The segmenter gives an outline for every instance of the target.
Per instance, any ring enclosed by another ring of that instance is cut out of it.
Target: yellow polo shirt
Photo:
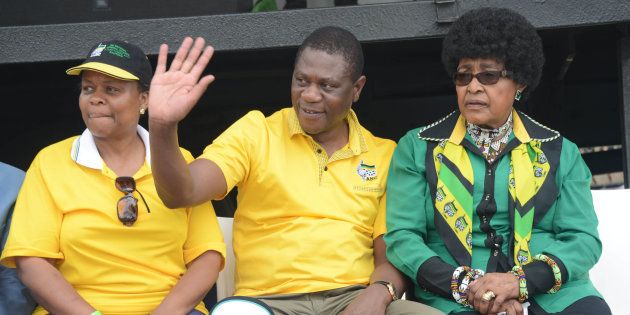
[[[285,108],[266,118],[260,111],[251,111],[235,123],[206,148],[200,158],[211,160],[219,166],[227,181],[227,191],[238,186],[238,206],[234,216],[233,246],[236,258],[236,294],[253,296],[313,292],[338,288],[358,284],[367,284],[374,269],[373,256],[373,239],[386,232],[385,214],[386,179],[392,153],[395,147],[395,142],[375,137],[360,125],[353,111],[346,117],[349,124],[349,143],[329,157],[324,149],[301,129],[293,108]]]
[[[150,158],[148,133],[139,126],[138,130],[147,148],[146,163],[133,175],[138,190],[133,193],[138,200],[138,219],[131,227],[124,226],[117,218],[117,200],[125,194],[116,189],[114,183],[117,176],[101,159],[90,132],[86,130],[80,137],[74,137],[52,145],[39,152],[28,170],[16,204],[9,236],[0,261],[8,267],[15,267],[14,256],[31,256],[57,259],[60,273],[88,303],[105,314],[148,314],[158,306],[186,271],[186,265],[205,252],[213,249],[225,257],[225,245],[212,207],[209,202],[193,208],[169,209],[158,198],[149,164]],[[48,314],[40,305],[33,314]],[[149,212],[137,191],[141,192],[150,208]],[[201,303],[195,308],[207,314],[205,306]],[[187,159],[193,160],[189,152],[182,150]]]

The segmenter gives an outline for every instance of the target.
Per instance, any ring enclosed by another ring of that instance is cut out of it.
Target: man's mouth
[[[304,113],[308,115],[319,115],[324,113],[321,111],[314,110],[310,109],[305,109],[307,108],[300,107],[300,110]]]

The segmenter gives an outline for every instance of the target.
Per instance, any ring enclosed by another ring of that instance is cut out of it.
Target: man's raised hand
[[[212,56],[214,51],[211,46],[206,46],[203,38],[199,37],[194,40],[190,37],[186,37],[180,46],[169,68],[167,70],[167,62],[168,46],[163,43],[160,47],[156,70],[151,82],[149,97],[149,116],[152,123],[175,124],[184,119],[201,97],[209,85],[214,79],[214,75],[201,76]]]

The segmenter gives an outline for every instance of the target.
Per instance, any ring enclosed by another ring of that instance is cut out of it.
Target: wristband
[[[398,300],[397,292],[396,289],[391,282],[389,282],[380,280],[378,281],[373,282],[373,284],[380,284],[386,287],[388,291],[392,298],[392,301]]]
[[[562,277],[561,272],[558,266],[554,260],[547,256],[543,254],[538,254],[533,257],[533,259],[537,261],[541,261],[547,263],[551,268],[553,272],[554,278],[554,284],[552,288],[546,292],[552,294],[558,292],[559,291],[562,284]]]
[[[97,310],[96,310],[89,315],[103,315],[103,313],[101,311]]]
[[[458,266],[453,273],[451,281],[451,287],[452,295],[455,301],[460,304],[465,305],[467,305],[464,303],[467,303],[466,299],[461,296],[460,291],[459,279],[463,271],[464,272],[469,273],[471,269],[467,266]]]
[[[467,266],[461,266],[456,268],[452,276],[451,283],[452,296],[456,302],[462,305],[471,307],[467,299],[467,291],[471,280],[475,280],[481,277],[485,274],[483,270],[477,269],[472,269]],[[462,273],[463,272],[467,272],[463,278],[459,284],[459,279]]]
[[[522,303],[526,300],[528,299],[528,293],[526,279],[525,274],[522,267],[518,265],[515,265],[512,269],[511,273],[517,277],[518,278],[519,288],[519,297],[518,299],[520,303]]]

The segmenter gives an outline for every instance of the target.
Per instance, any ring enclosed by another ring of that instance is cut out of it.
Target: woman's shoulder
[[[44,158],[42,157],[51,158],[57,158],[66,157],[70,158],[73,150],[77,149],[79,148],[74,148],[77,146],[76,141],[80,136],[73,136],[49,145],[40,150],[35,158]]]
[[[422,127],[417,127],[406,132],[400,139],[398,143],[398,145],[403,145],[401,144],[409,145],[413,145],[413,144],[417,145],[426,142],[427,140],[420,136],[420,133],[428,127],[429,126],[420,126]]]

